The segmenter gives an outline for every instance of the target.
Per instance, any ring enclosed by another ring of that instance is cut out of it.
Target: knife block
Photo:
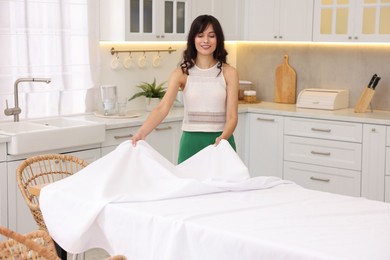
[[[375,92],[373,89],[366,87],[362,92],[358,101],[355,107],[354,112],[357,113],[362,113],[366,112],[368,107],[370,104]]]

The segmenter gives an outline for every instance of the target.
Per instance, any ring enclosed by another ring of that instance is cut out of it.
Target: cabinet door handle
[[[311,128],[312,131],[321,132],[325,132],[330,133],[331,131],[331,129],[327,129],[315,128]]]
[[[118,139],[129,138],[133,137],[133,134],[130,134],[126,135],[114,136],[115,139]]]
[[[315,181],[330,182],[330,179],[319,178],[311,176],[310,179]]]
[[[259,121],[274,122],[275,120],[276,119],[262,118],[257,118],[258,122]]]
[[[329,156],[332,154],[329,152],[323,152],[311,151],[311,154],[320,155]]]
[[[165,126],[167,127],[163,127],[159,128],[160,127],[155,128],[156,131],[160,131],[169,130],[173,128],[170,126]]]

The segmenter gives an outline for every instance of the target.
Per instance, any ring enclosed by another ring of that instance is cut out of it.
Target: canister
[[[245,90],[244,93],[244,101],[248,103],[252,103],[256,102],[256,91],[254,90]]]
[[[253,84],[252,83],[252,82],[244,80],[239,80],[239,84],[238,99],[240,100],[244,100],[244,92],[245,90],[249,90],[251,89]]]

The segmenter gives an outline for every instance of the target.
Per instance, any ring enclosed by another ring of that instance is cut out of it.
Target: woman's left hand
[[[219,138],[218,136],[215,140],[215,146],[217,146],[223,138],[219,136]]]

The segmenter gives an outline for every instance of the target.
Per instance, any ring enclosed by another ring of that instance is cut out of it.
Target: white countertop
[[[390,111],[376,110],[372,112],[360,113],[355,113],[353,108],[342,109],[338,110],[320,110],[314,109],[296,108],[295,104],[283,104],[271,102],[263,102],[256,104],[244,104],[240,105],[240,110],[246,109],[247,112],[260,113],[264,113],[278,115],[282,115],[289,116],[331,120],[373,124],[390,125]]]
[[[320,110],[314,109],[296,108],[295,104],[285,104],[270,102],[263,102],[255,104],[239,104],[239,113],[244,113],[248,112],[255,113],[266,113],[268,114],[310,118],[352,122],[361,123],[388,125],[390,126],[390,111],[376,110],[372,112],[360,113],[355,113],[353,108],[342,109],[338,110]],[[140,116],[128,118],[129,117],[120,118],[98,117],[93,114],[74,116],[75,118],[104,123],[106,124],[106,129],[113,129],[126,127],[139,126],[145,121],[150,112],[144,111],[131,111],[130,114],[138,115]],[[169,122],[182,120],[183,116],[183,107],[173,107],[167,117],[165,118],[164,122]]]
[[[106,129],[113,129],[126,127],[139,126],[145,121],[150,112],[144,111],[130,111],[128,113],[129,117],[117,118],[119,117],[105,117],[97,116],[93,114],[75,116],[72,118],[80,119],[97,122],[104,123],[106,124]],[[183,117],[183,108],[179,108],[173,107],[167,117],[165,118],[164,122],[180,121]],[[132,114],[136,117],[131,117]]]
[[[324,110],[310,109],[296,108],[295,104],[285,104],[270,102],[263,102],[256,104],[239,104],[239,113],[244,113],[248,112],[255,113],[262,113],[285,116],[303,117],[306,118],[321,119],[362,123],[386,125],[390,125],[390,111],[374,110],[373,112],[359,113],[355,113],[352,108],[343,109],[331,111],[332,110]],[[139,126],[145,121],[150,112],[144,111],[130,111],[129,115],[136,115],[136,117],[110,118],[111,117],[100,117],[93,114],[70,116],[72,118],[102,123],[106,124],[106,130],[126,127]],[[183,117],[183,107],[173,107],[164,122],[180,121]],[[11,137],[0,135],[0,143],[9,142]]]
[[[10,138],[12,137],[4,135],[0,135],[0,143],[3,143],[8,142],[12,139]]]

